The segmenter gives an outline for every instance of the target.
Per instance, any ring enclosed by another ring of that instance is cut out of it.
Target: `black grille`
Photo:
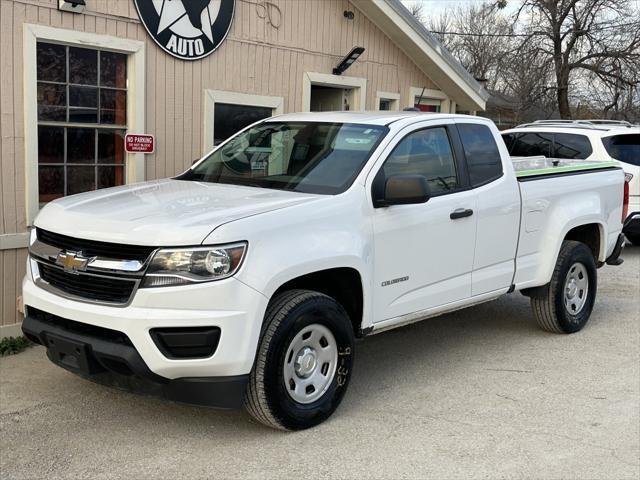
[[[73,295],[91,300],[116,303],[127,303],[130,298],[135,287],[136,282],[133,280],[115,277],[108,277],[83,274],[68,273],[63,270],[43,263],[39,263],[39,271],[41,278],[52,286],[62,291]]]
[[[63,249],[71,251],[82,252],[83,256],[90,257],[96,256],[113,259],[132,260],[137,260],[144,263],[156,247],[111,243],[91,240],[79,239],[55,233],[38,228],[37,233],[38,239],[44,243]]]

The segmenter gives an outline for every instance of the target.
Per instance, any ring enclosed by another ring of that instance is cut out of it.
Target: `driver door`
[[[389,148],[390,152],[376,174],[373,183],[383,181],[394,175],[411,174],[424,175],[428,181],[431,197],[426,203],[373,208],[374,251],[374,323],[392,319],[469,298],[471,294],[471,279],[476,235],[477,213],[477,194],[468,188],[469,181],[460,143],[453,121],[444,125],[440,119],[435,126],[412,127],[405,133],[398,136],[399,140]]]

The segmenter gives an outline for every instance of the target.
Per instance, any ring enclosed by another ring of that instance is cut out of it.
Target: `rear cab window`
[[[469,123],[458,123],[457,126],[467,163],[471,186],[476,187],[486,184],[501,177],[503,173],[502,160],[493,133],[486,125]]]
[[[603,138],[602,139],[603,144],[608,154],[613,158],[619,161],[636,166],[640,166],[640,134],[621,134]]]

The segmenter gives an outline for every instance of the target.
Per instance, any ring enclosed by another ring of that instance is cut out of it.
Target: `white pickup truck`
[[[407,112],[285,114],[254,124],[222,144],[177,178],[94,191],[57,200],[45,206],[35,220],[23,290],[26,314],[22,329],[28,338],[45,346],[50,360],[62,367],[93,380],[188,403],[225,408],[245,407],[261,423],[290,431],[314,426],[330,416],[342,400],[354,368],[355,339],[519,291],[531,297],[534,317],[545,331],[575,333],[587,323],[596,298],[598,266],[621,263],[624,174],[615,164],[583,161],[572,165],[519,165],[517,173],[496,127],[486,119],[471,116]]]

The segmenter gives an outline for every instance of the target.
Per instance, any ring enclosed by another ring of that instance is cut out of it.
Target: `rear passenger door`
[[[518,184],[512,168],[504,168],[502,158],[510,159],[503,142],[496,142],[499,133],[495,126],[466,119],[456,121],[466,161],[471,189],[477,194],[477,224],[472,277],[472,297],[507,288],[511,285],[515,269],[515,259],[520,223],[520,196]],[[546,145],[546,139],[537,136],[536,140]]]

